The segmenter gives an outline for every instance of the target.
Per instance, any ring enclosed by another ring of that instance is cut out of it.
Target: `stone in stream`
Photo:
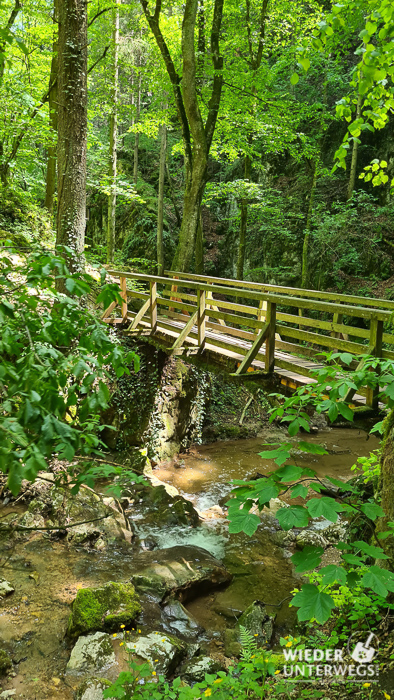
[[[183,637],[189,640],[195,640],[204,630],[197,621],[184,607],[178,600],[172,600],[163,608],[164,624],[165,628],[174,633],[179,634]]]
[[[144,592],[150,595],[158,601],[163,601],[172,598],[185,602],[230,582],[233,578],[222,563],[202,548],[189,545],[180,545],[166,549],[142,552],[132,561],[136,572],[131,579],[139,592]]]
[[[94,677],[85,680],[83,684],[79,687],[75,695],[75,700],[103,700],[103,690],[104,690],[112,685],[110,681],[102,678],[94,678]]]
[[[273,631],[274,617],[269,616],[266,611],[265,606],[256,601],[245,610],[239,619],[235,629],[225,629],[225,650],[226,656],[232,657],[234,656],[238,657],[242,649],[241,638],[241,632],[240,628],[243,627],[253,636],[254,640],[259,647],[271,641]]]
[[[0,598],[6,597],[7,596],[14,592],[15,589],[13,587],[6,579],[0,579]]]
[[[133,585],[129,583],[122,583],[110,582],[100,588],[84,588],[79,590],[75,599],[72,604],[72,609],[68,624],[67,635],[74,638],[91,631],[102,630],[116,630],[123,624],[127,625],[133,621],[141,611],[141,606]]]
[[[224,670],[220,662],[208,656],[200,655],[191,659],[184,664],[182,666],[179,672],[180,677],[188,683],[200,682],[204,680],[205,674],[216,673],[219,671]]]
[[[140,487],[137,491],[143,509],[144,519],[144,524],[150,524],[159,527],[164,527],[182,525],[196,527],[200,524],[200,518],[192,503],[178,494],[170,494],[163,484],[161,484],[156,486]]]
[[[102,632],[97,632],[94,634],[80,637],[73,648],[65,671],[70,674],[81,675],[93,675],[107,670],[116,664],[116,659],[110,635]]]
[[[146,636],[136,635],[134,639],[129,636],[126,646],[131,653],[149,662],[158,674],[168,675],[172,673],[182,660],[186,657],[188,649],[187,644],[173,636],[156,631],[151,633]]]

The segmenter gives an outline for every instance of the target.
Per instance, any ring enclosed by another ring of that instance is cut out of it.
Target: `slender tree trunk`
[[[107,263],[113,263],[114,259],[116,224],[116,200],[117,156],[117,121],[118,99],[118,64],[119,42],[119,6],[120,0],[116,0],[116,7],[113,11],[113,89],[112,110],[109,122],[109,134],[110,138],[109,149],[109,175],[111,179],[111,189],[108,201],[108,216],[107,239]]]
[[[240,228],[238,252],[237,265],[237,271],[236,278],[239,280],[243,280],[244,272],[245,253],[248,209],[248,201],[246,198],[242,200],[241,207],[241,215]],[[245,156],[244,171],[244,176],[245,180],[250,180],[251,172],[251,158],[247,155]]]
[[[202,214],[200,209],[199,223],[198,223],[196,239],[195,253],[196,267],[196,274],[204,274],[204,244],[203,231]]]
[[[358,149],[358,140],[354,138],[353,143],[351,163],[347,193],[347,200],[351,199],[354,190],[355,184],[357,167]],[[358,97],[356,113],[356,119],[359,119],[361,115],[362,101],[362,95],[359,94]]]
[[[313,205],[317,182],[318,159],[315,159],[314,170],[310,193],[306,224],[305,227],[305,232],[303,244],[302,259],[301,284],[301,288],[307,288],[309,281],[309,248],[310,234],[312,222]],[[302,310],[300,310],[300,315],[302,315]]]
[[[164,270],[164,253],[163,230],[164,204],[164,185],[166,161],[167,141],[167,129],[165,124],[162,124],[160,130],[161,139],[160,140],[160,154],[159,177],[158,202],[157,236],[157,251],[158,275],[162,277]]]
[[[57,77],[58,69],[58,0],[54,0],[54,12],[53,16],[54,30],[54,35],[49,86],[50,86],[49,99],[49,116],[53,139],[57,138],[58,118]],[[46,176],[46,185],[45,206],[52,215],[54,206],[54,197],[56,186],[56,160],[57,146],[53,145],[48,148],[48,152]]]
[[[59,0],[59,39],[58,43],[59,53],[58,98],[59,105],[58,122],[58,197],[56,247],[65,258],[70,272],[81,272],[84,268],[84,245],[86,221],[86,161],[87,139],[87,0]],[[66,291],[62,279],[58,285],[61,291]],[[63,246],[68,246],[71,252],[64,251]]]
[[[195,154],[192,173],[186,166],[186,180],[184,197],[183,214],[178,246],[172,264],[172,269],[183,272],[190,270],[192,260],[195,248],[195,244],[200,216],[200,210],[202,198],[206,182],[207,161],[204,153],[200,153],[199,155]]]
[[[170,191],[170,195],[173,205],[175,214],[177,221],[177,223],[179,227],[181,226],[182,218],[180,213],[176,202],[173,184],[171,174],[169,170],[168,163],[166,160],[166,173]]]
[[[133,172],[133,180],[136,185],[138,178],[139,148],[139,133],[135,132],[134,149]],[[138,123],[140,118],[141,94],[141,74],[140,69],[137,75],[137,79],[136,102],[135,123]],[[137,50],[136,65],[139,69],[141,67],[141,50],[139,47]]]

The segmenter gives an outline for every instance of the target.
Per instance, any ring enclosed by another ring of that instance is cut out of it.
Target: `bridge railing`
[[[109,274],[119,279],[122,302],[121,318],[109,319],[114,304],[105,311],[103,318],[110,323],[129,323],[128,333],[164,334],[173,338],[172,353],[181,352],[187,340],[190,351],[201,351],[207,343],[230,357],[235,354],[244,356],[235,373],[241,374],[247,371],[255,360],[263,364],[266,372],[271,372],[276,367],[309,377],[319,351],[333,349],[358,355],[366,354],[394,360],[394,335],[383,331],[390,326],[394,308],[394,302],[390,301],[283,287],[203,276],[168,272],[162,277],[108,270]],[[377,405],[377,390],[365,390],[368,405]],[[143,303],[138,310],[133,312],[127,308],[129,298]]]

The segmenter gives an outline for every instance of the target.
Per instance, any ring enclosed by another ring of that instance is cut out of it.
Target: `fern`
[[[245,662],[249,662],[254,655],[256,654],[257,650],[257,644],[253,636],[244,626],[240,625],[240,639],[242,648],[241,653],[241,660]]]

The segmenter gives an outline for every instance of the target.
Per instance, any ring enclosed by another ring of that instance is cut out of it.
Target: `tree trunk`
[[[113,263],[114,259],[116,224],[116,201],[117,197],[116,192],[117,164],[117,120],[118,98],[118,74],[119,21],[119,0],[116,0],[116,7],[113,11],[113,41],[114,45],[113,52],[113,92],[112,111],[109,122],[109,135],[110,139],[109,148],[109,174],[111,181],[111,189],[108,201],[108,217],[107,240],[107,263]]]
[[[248,209],[248,201],[246,198],[242,200],[241,207],[241,216],[240,227],[239,242],[237,264],[237,269],[236,278],[239,280],[243,280],[244,272],[245,253]],[[251,158],[247,155],[245,156],[244,171],[244,178],[249,181],[251,174]]]
[[[49,116],[53,139],[57,138],[58,118],[57,76],[58,72],[58,0],[54,0],[54,11],[53,15],[54,31],[54,35],[49,86],[50,86],[49,99]],[[56,186],[56,159],[57,145],[51,145],[48,149],[47,167],[46,174],[46,185],[45,206],[52,215],[54,206],[54,197]]]
[[[86,221],[86,162],[87,140],[87,0],[59,0],[59,43],[58,101],[59,105],[58,122],[58,196],[56,248],[65,257],[70,272],[81,272],[84,268],[84,244]],[[62,279],[57,287],[62,291],[66,291]],[[71,251],[65,251],[64,246],[68,247]]]
[[[196,274],[204,274],[204,248],[203,227],[201,209],[200,210],[199,223],[198,223],[196,239],[195,253],[196,269]]]
[[[311,186],[307,217],[303,244],[302,259],[301,282],[301,287],[306,289],[309,282],[309,244],[312,219],[314,197],[316,189],[317,181],[318,161],[316,158],[314,166],[314,172]],[[300,309],[300,315],[302,315],[302,310]]]
[[[161,135],[160,146],[160,155],[159,178],[158,201],[157,235],[157,253],[158,275],[162,277],[164,270],[164,253],[163,230],[164,204],[164,183],[166,162],[167,140],[167,129],[165,124],[162,124],[160,130]]]
[[[349,180],[347,191],[347,200],[351,199],[354,189],[355,185],[357,165],[358,151],[358,140],[354,137],[353,143],[351,163],[350,171]],[[359,94],[358,97],[356,115],[356,119],[359,119],[361,115],[362,101],[362,95]]]
[[[135,132],[134,149],[133,172],[133,180],[135,184],[137,184],[138,176],[139,147],[139,133]],[[140,69],[137,74],[137,80],[136,103],[135,123],[138,123],[140,118],[141,92],[141,74]],[[141,66],[141,50],[139,47],[137,50],[136,65],[139,69]]]
[[[197,155],[193,164],[193,170],[191,173],[186,167],[186,181],[184,197],[182,222],[179,237],[179,241],[172,265],[172,269],[176,271],[185,272],[190,270],[192,260],[195,248],[195,244],[199,222],[201,202],[206,182],[206,175],[207,163],[205,154],[201,153],[197,162]]]

